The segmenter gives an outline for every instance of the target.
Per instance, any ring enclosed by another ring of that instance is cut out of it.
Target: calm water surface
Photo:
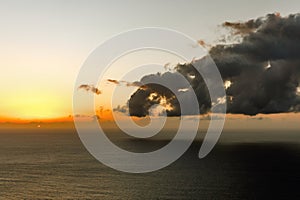
[[[196,157],[202,142],[195,142],[187,152],[177,161],[168,167],[155,172],[144,174],[130,174],[118,172],[103,165],[93,158],[85,149],[81,143],[74,129],[13,129],[1,128],[0,133],[0,199],[265,199],[269,198],[278,199],[300,199],[300,138],[296,132],[291,134],[287,137],[281,137],[282,133],[245,133],[248,137],[237,132],[233,133],[223,133],[221,140],[212,152],[205,158],[201,160]],[[166,143],[166,139],[142,140],[132,140],[120,137],[119,133],[112,133],[112,138],[118,143],[129,148],[136,147],[137,152],[149,148],[158,147]],[[262,134],[265,134],[260,140],[256,139]]]

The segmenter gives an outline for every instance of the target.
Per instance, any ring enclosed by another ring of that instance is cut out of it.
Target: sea
[[[253,130],[249,131],[235,130],[224,131],[218,143],[209,155],[202,159],[198,159],[198,152],[202,142],[201,137],[195,140],[188,150],[176,161],[170,165],[157,171],[139,174],[133,174],[116,171],[104,165],[97,160],[85,149],[74,128],[31,126],[33,127],[0,127],[0,199],[99,199],[103,200],[146,199],[233,199],[300,199],[300,138],[299,131]],[[119,131],[112,131],[109,136],[118,144],[132,148],[136,147],[138,151],[152,147],[164,146],[169,140],[159,138],[135,140],[125,137],[121,137]]]

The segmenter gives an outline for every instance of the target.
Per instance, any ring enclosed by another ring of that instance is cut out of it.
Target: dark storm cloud
[[[283,18],[277,13],[275,14],[268,14],[267,16],[245,22],[225,22],[223,26],[232,29],[231,34],[240,36],[242,41],[232,44],[222,44],[211,47],[209,54],[216,64],[224,81],[231,82],[226,87],[228,113],[240,113],[250,115],[262,113],[298,112],[300,108],[299,84],[300,80],[300,14],[294,14]],[[149,114],[149,108],[155,104],[160,104],[163,98],[169,106],[166,113],[170,116],[176,116],[182,114],[194,114],[193,105],[184,113],[180,113],[180,107],[175,95],[179,98],[189,100],[190,91],[194,90],[197,96],[201,112],[205,113],[209,111],[212,103],[209,98],[208,91],[203,79],[194,67],[202,67],[206,63],[207,56],[191,63],[181,64],[176,65],[174,72],[168,72],[161,74],[154,74],[142,77],[141,82],[146,79],[160,82],[167,83],[173,87],[179,94],[174,94],[167,88],[154,84],[147,84],[147,88],[139,89],[133,94],[129,100],[129,111],[130,115],[139,116],[145,116]],[[186,85],[177,78],[179,73],[183,75],[188,81],[190,85]],[[181,92],[183,88],[185,92]]]
[[[235,24],[234,29],[240,30],[244,30],[248,28],[249,33],[244,36],[242,42],[234,45],[219,45],[214,47],[210,50],[210,54],[218,67],[224,80],[228,80],[232,81],[232,85],[226,90],[227,94],[230,98],[228,102],[228,112],[233,113],[240,113],[252,115],[259,113],[273,113],[299,111],[299,97],[296,93],[300,77],[300,15],[291,15],[284,18],[277,14],[270,14],[265,17],[243,23]]]
[[[182,114],[197,114],[193,106],[188,107],[184,109],[184,113],[181,113],[180,108],[179,101],[181,100],[187,102],[191,101],[190,97],[193,90],[199,91],[196,94],[201,105],[202,110],[206,111],[211,103],[207,95],[208,95],[206,87],[204,81],[199,81],[200,78],[202,80],[201,76],[190,76],[186,77],[189,81],[183,81],[179,72],[165,72],[167,73],[160,74],[160,73],[144,76],[141,80],[142,83],[154,82],[160,84],[145,84],[147,88],[145,89],[138,89],[131,97],[128,102],[130,115],[142,117],[149,115],[149,110],[153,105],[158,104],[167,107],[166,112],[168,116],[178,116]],[[190,89],[192,84],[198,79],[199,83],[194,89]],[[203,95],[201,99],[199,95]]]
[[[87,91],[90,91],[98,95],[102,93],[101,92],[99,89],[92,85],[82,84],[84,85],[81,85],[77,88],[79,89],[83,89]]]

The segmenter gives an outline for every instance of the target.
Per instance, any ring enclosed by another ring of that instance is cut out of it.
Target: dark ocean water
[[[209,155],[205,158],[200,160],[197,156],[202,140],[195,141],[188,151],[178,160],[171,165],[159,171],[143,174],[129,174],[116,171],[104,166],[96,160],[87,152],[73,129],[20,129],[12,129],[2,128],[0,134],[0,199],[300,199],[300,135],[296,132],[283,133],[271,132],[250,132],[246,133],[234,132],[223,133],[221,140]],[[166,139],[144,140],[132,140],[119,137],[116,132],[112,137],[119,143],[129,147],[146,148],[166,144]]]

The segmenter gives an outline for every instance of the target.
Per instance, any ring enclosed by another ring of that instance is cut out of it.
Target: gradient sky
[[[233,21],[246,20],[263,16],[269,13],[280,12],[283,16],[293,13],[299,12],[299,1],[250,1],[233,0],[227,1],[154,1],[84,1],[32,0],[6,1],[0,1],[0,24],[1,28],[0,37],[0,66],[1,70],[0,87],[1,92],[0,97],[1,101],[0,106],[1,113],[0,118],[42,119],[49,118],[56,118],[70,115],[72,111],[72,101],[73,85],[80,67],[91,51],[104,41],[114,35],[127,30],[143,27],[161,27],[174,29],[184,33],[196,39],[204,39],[209,42],[216,40],[220,34],[217,27],[225,21]]]

